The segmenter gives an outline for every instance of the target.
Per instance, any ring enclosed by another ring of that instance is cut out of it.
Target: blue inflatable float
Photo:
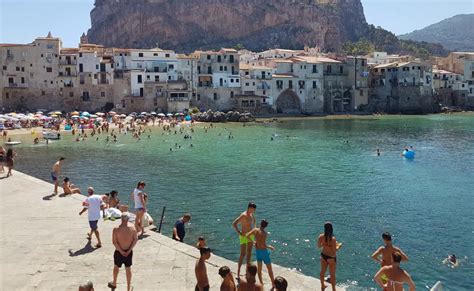
[[[414,159],[415,157],[415,152],[411,150],[405,150],[402,155],[407,159]]]
[[[64,129],[67,130],[71,130],[72,129],[70,125],[66,125]]]

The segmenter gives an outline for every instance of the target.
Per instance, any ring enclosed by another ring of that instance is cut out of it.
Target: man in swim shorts
[[[391,266],[393,262],[392,254],[396,252],[400,253],[402,257],[402,261],[408,261],[408,257],[400,248],[393,246],[392,240],[392,236],[389,232],[385,232],[381,235],[384,242],[384,246],[379,247],[376,252],[373,253],[372,256],[373,259],[381,264],[381,267]],[[382,273],[381,279],[386,282],[388,280],[386,275]]]
[[[54,195],[57,195],[58,193],[58,186],[59,184],[58,179],[60,174],[62,162],[66,159],[64,157],[60,157],[58,161],[54,163],[53,168],[52,166],[51,176],[52,180],[54,183]]]
[[[88,191],[88,196],[83,203],[83,209],[79,213],[80,216],[81,214],[88,210],[88,215],[89,225],[91,230],[88,234],[89,241],[92,237],[92,233],[94,233],[98,241],[96,248],[100,248],[102,246],[100,236],[98,229],[98,222],[101,217],[101,211],[105,207],[103,197],[99,195],[95,195],[93,187],[89,187],[87,191]]]
[[[127,290],[130,291],[131,289],[131,282],[132,274],[131,270],[133,254],[133,249],[136,244],[138,239],[136,230],[134,226],[128,223],[130,217],[128,212],[123,212],[121,218],[121,224],[117,227],[113,229],[112,237],[114,246],[115,246],[114,258],[113,281],[108,283],[108,287],[114,289],[116,288],[117,279],[119,271],[122,265],[125,265],[127,284]]]
[[[260,228],[255,228],[247,234],[247,237],[254,235],[255,237],[256,254],[258,271],[259,282],[263,285],[262,270],[262,262],[265,263],[268,272],[273,286],[271,287],[275,288],[274,282],[274,278],[271,261],[268,249],[274,250],[274,247],[266,244],[266,241],[268,233],[264,230],[268,226],[268,222],[266,220],[262,220],[260,224]]]
[[[209,281],[207,274],[206,264],[205,261],[209,259],[211,256],[211,249],[207,247],[205,247],[200,249],[200,257],[197,261],[195,267],[195,273],[197,281],[196,288],[195,286],[195,291],[208,291],[210,290]]]
[[[238,265],[237,277],[240,278],[240,272],[244,257],[246,257],[247,265],[250,265],[251,261],[252,250],[253,244],[253,237],[247,237],[246,234],[252,230],[256,224],[256,219],[254,215],[257,205],[253,202],[249,202],[247,210],[240,215],[239,217],[235,219],[233,223],[233,227],[239,236],[240,246],[240,255]],[[240,223],[241,229],[237,228]]]

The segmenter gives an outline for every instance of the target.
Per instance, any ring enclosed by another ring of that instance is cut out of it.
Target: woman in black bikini
[[[321,260],[320,258],[321,266],[320,278],[321,284],[321,289],[323,290],[327,287],[324,283],[325,279],[325,274],[328,266],[329,266],[330,276],[330,281],[332,286],[332,290],[335,291],[336,289],[336,251],[340,248],[342,244],[338,244],[334,235],[333,234],[333,225],[329,222],[324,223],[324,233],[319,235],[318,240],[317,246],[321,251]]]

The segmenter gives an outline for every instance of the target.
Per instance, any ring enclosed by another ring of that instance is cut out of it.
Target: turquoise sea
[[[356,290],[365,290],[377,287],[372,278],[379,266],[369,257],[382,243],[381,233],[388,230],[394,234],[394,243],[408,254],[410,261],[402,265],[413,277],[419,290],[425,290],[439,280],[443,282],[446,290],[473,290],[474,267],[474,115],[391,116],[344,119],[311,119],[289,120],[266,124],[217,124],[206,133],[203,124],[195,126],[195,133],[185,126],[183,134],[162,135],[162,130],[154,127],[149,140],[146,133],[139,143],[129,135],[120,135],[117,143],[106,144],[103,136],[76,143],[67,132],[61,141],[33,146],[29,135],[18,137],[25,142],[16,149],[18,153],[16,169],[48,181],[51,166],[59,156],[67,157],[62,172],[83,189],[92,185],[99,192],[119,191],[121,199],[126,201],[138,180],[145,180],[150,198],[150,213],[158,221],[163,206],[167,207],[163,229],[164,234],[170,235],[174,221],[185,212],[193,214],[185,241],[193,245],[199,235],[204,235],[216,254],[234,260],[238,258],[238,239],[231,227],[232,220],[245,210],[250,199],[257,203],[257,221],[264,218],[269,221],[270,242],[277,250],[271,254],[273,262],[318,278],[320,266],[316,238],[323,229],[323,222],[333,221],[336,238],[345,245],[338,253],[337,281]],[[443,265],[441,260],[452,253],[461,259],[461,266],[456,269]],[[407,161],[399,155],[406,145],[412,145],[416,151],[415,161]],[[183,139],[184,134],[192,134],[192,140]],[[383,152],[380,158],[375,154],[377,147]],[[39,199],[51,193],[37,193]]]

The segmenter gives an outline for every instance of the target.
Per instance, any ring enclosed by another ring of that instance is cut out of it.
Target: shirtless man
[[[53,168],[52,166],[51,176],[52,180],[54,183],[54,195],[57,195],[58,193],[58,183],[59,185],[58,179],[60,174],[62,162],[66,159],[64,157],[60,157],[58,161],[54,163]]]
[[[247,266],[245,279],[241,279],[240,282],[238,289],[240,291],[263,291],[263,285],[259,283],[256,282],[257,268],[257,266],[249,264]]]
[[[140,236],[144,234],[144,228],[142,222],[144,215],[147,211],[146,206],[146,193],[142,192],[145,187],[145,182],[141,181],[140,180],[137,185],[132,194],[132,200],[134,201],[136,214],[135,224],[136,230],[140,232]]]
[[[195,291],[209,291],[210,288],[207,273],[206,265],[205,261],[209,259],[211,256],[211,249],[207,247],[200,249],[200,257],[197,261],[195,267],[195,273],[197,281],[196,288],[195,286]]]
[[[401,269],[400,264],[402,260],[402,254],[398,252],[392,253],[392,257],[393,265],[389,266],[382,267],[376,274],[374,278],[377,284],[381,286],[383,290],[394,291],[404,291],[403,285],[408,283],[410,291],[415,291],[416,289],[415,285],[410,275],[405,270]],[[382,276],[386,276],[386,280],[383,280]]]
[[[220,287],[220,291],[235,291],[237,290],[234,279],[230,270],[229,267],[225,266],[221,266],[223,267],[220,267],[218,273],[223,279],[223,280]]]
[[[384,242],[385,246],[382,246],[377,249],[377,251],[372,254],[372,258],[381,264],[381,267],[388,266],[392,265],[393,260],[392,257],[393,253],[397,252],[401,254],[402,258],[402,261],[408,261],[408,257],[402,250],[397,247],[393,246],[392,241],[392,237],[390,233],[386,232],[382,233],[382,238]]]
[[[256,219],[254,213],[256,210],[256,204],[253,202],[249,202],[248,209],[244,212],[237,218],[233,221],[233,227],[239,236],[240,246],[240,255],[238,263],[237,277],[240,278],[240,272],[244,257],[246,257],[247,261],[247,265],[250,265],[251,261],[251,257],[253,244],[252,237],[250,239],[245,235],[253,229],[256,223]],[[240,231],[238,227],[239,223],[241,227]]]
[[[267,233],[264,229],[268,226],[268,222],[266,220],[262,220],[260,224],[260,228],[255,228],[246,235],[248,237],[254,235],[255,237],[255,242],[257,262],[259,282],[263,285],[262,270],[262,260],[264,264],[265,263],[272,283],[272,287],[275,288],[274,282],[274,278],[271,261],[268,249],[275,250],[273,246],[266,244]]]
[[[127,290],[130,291],[131,289],[131,280],[132,274],[131,270],[133,254],[133,249],[136,244],[138,239],[137,235],[137,231],[133,225],[129,225],[128,222],[130,217],[128,212],[123,212],[121,218],[121,224],[117,227],[113,229],[112,237],[113,243],[115,247],[114,258],[113,281],[108,283],[108,287],[112,289],[116,288],[117,279],[119,271],[123,263],[125,265],[127,284]]]

